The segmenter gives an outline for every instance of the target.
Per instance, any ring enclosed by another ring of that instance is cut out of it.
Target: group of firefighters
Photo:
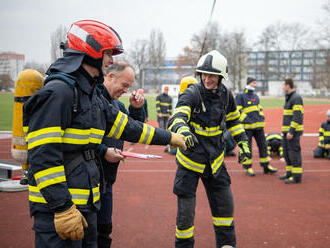
[[[112,227],[112,186],[115,181],[119,162],[125,157],[121,152],[124,141],[177,147],[176,158],[177,168],[173,190],[177,198],[177,213],[175,239],[175,247],[194,247],[194,221],[197,189],[199,178],[203,182],[210,206],[216,238],[216,247],[223,248],[237,247],[233,214],[234,209],[233,198],[230,186],[231,182],[224,160],[225,150],[224,131],[228,130],[231,136],[239,146],[239,160],[243,165],[247,175],[255,176],[252,166],[252,137],[255,137],[259,150],[259,161],[265,174],[273,174],[278,170],[269,164],[269,152],[279,152],[286,159],[286,174],[280,178],[289,184],[301,182],[302,168],[301,164],[300,139],[303,128],[303,99],[296,93],[291,79],[285,79],[283,86],[286,95],[282,131],[284,136],[274,133],[265,137],[264,128],[265,123],[261,105],[255,92],[256,80],[248,77],[246,90],[235,97],[222,82],[228,79],[227,59],[216,50],[207,53],[200,58],[196,67],[196,73],[198,80],[189,76],[185,90],[180,91],[177,104],[172,114],[172,102],[166,92],[157,98],[157,113],[161,128],[156,128],[145,123],[144,99],[142,94],[134,90],[129,99],[130,105],[128,111],[118,98],[132,86],[135,76],[133,67],[123,61],[114,63],[112,57],[123,52],[122,42],[117,32],[107,25],[100,22],[89,20],[82,20],[72,24],[67,34],[67,41],[62,46],[65,54],[49,67],[43,87],[25,102],[23,120],[24,130],[28,147],[28,174],[30,213],[34,218],[35,247],[110,247]],[[329,118],[327,125],[322,126],[323,139],[319,146],[326,149],[329,145]],[[279,137],[283,139],[283,150],[280,151],[281,143],[275,142]]]

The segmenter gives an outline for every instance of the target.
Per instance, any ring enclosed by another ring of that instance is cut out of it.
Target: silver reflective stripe
[[[59,177],[64,177],[65,175],[64,171],[60,172],[52,173],[51,174],[44,176],[41,177],[36,180],[38,185],[41,183],[46,181],[52,179]]]
[[[37,136],[32,138],[28,138],[28,141],[30,144],[36,141],[41,140],[46,138],[61,137],[61,133],[59,132],[50,132],[52,133],[41,134]]]
[[[79,139],[84,140],[88,139],[89,137],[89,135],[87,134],[81,135],[83,134],[76,134],[68,133],[64,133],[63,138]]]
[[[72,197],[72,199],[81,200],[88,200],[89,196],[90,195],[80,194],[75,194],[77,193],[74,194],[70,192]]]
[[[231,225],[233,220],[232,219],[230,220],[214,220],[214,225],[219,226],[229,226]]]
[[[119,132],[122,125],[124,121],[125,117],[124,113],[123,115],[122,113],[119,123],[117,125],[116,129],[113,134],[112,137],[116,137]]]
[[[93,138],[97,139],[102,140],[103,136],[104,135],[94,134],[96,133],[92,133],[91,132],[90,137]]]
[[[76,36],[80,39],[86,42],[87,36],[89,35],[88,32],[87,32],[79,27],[80,26],[74,25],[73,24],[70,30],[69,29],[69,33],[70,33]]]
[[[32,196],[39,197],[43,197],[43,195],[39,192],[29,191],[29,195]]]
[[[142,142],[144,144],[146,144],[148,139],[150,135],[151,129],[151,128],[148,124],[147,128],[146,133]]]

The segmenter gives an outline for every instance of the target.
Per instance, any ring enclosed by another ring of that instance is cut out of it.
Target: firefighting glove
[[[186,131],[181,133],[182,134],[185,136],[186,140],[186,145],[188,149],[192,148],[193,147],[197,144],[198,144],[198,140],[194,134],[189,131]]]
[[[180,147],[181,149],[186,150],[187,148],[186,143],[186,139],[184,135],[175,133],[173,132],[171,132],[171,138],[170,143],[171,147]]]
[[[251,159],[252,155],[251,157],[251,153],[248,143],[248,141],[240,141],[239,143],[238,141],[238,146],[240,147],[239,151],[238,162],[241,163],[242,163],[250,159]]]
[[[88,226],[86,219],[84,217],[76,207],[75,205],[72,205],[71,208],[59,213],[55,213],[54,218],[54,222],[56,231],[59,236],[64,240],[68,239],[68,238],[74,241],[83,239],[84,235],[84,231],[83,228],[87,228]]]

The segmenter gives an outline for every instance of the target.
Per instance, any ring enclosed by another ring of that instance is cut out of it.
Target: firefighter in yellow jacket
[[[29,180],[29,192],[30,214],[34,217],[35,247],[97,247],[97,220],[96,216],[100,203],[100,176],[96,161],[95,151],[105,135],[112,138],[148,144],[169,144],[180,145],[185,149],[185,141],[183,136],[179,136],[162,129],[156,129],[143,123],[135,121],[112,106],[101,94],[96,85],[103,82],[102,65],[106,67],[113,62],[112,56],[122,53],[123,49],[119,35],[110,27],[100,22],[89,20],[82,20],[72,24],[67,34],[67,41],[64,47],[64,56],[53,63],[48,70],[48,76],[45,80],[45,86],[30,98],[24,105],[24,129],[28,146]]]
[[[293,80],[290,78],[284,80],[283,86],[283,90],[285,94],[285,103],[284,107],[282,128],[283,138],[283,153],[286,163],[286,174],[281,176],[280,175],[280,179],[285,181],[286,185],[287,184],[301,183],[303,170],[302,167],[302,160],[301,153],[300,138],[303,132],[303,116],[304,110],[302,97],[296,92]]]
[[[233,215],[233,199],[230,187],[231,181],[224,162],[225,144],[223,136],[225,125],[240,147],[240,157],[243,161],[250,158],[250,152],[245,132],[239,120],[239,116],[233,96],[221,81],[228,79],[226,58],[214,49],[200,58],[197,65],[196,71],[200,76],[201,81],[199,84],[191,83],[188,87],[180,96],[172,117],[169,121],[169,130],[186,135],[188,150],[178,149],[176,155],[176,162],[178,166],[175,179],[173,192],[177,195],[178,205],[176,225],[176,231],[175,248],[189,248],[194,246],[194,222],[196,194],[199,177],[203,182],[210,204],[216,238],[216,247],[235,247],[236,243]]]

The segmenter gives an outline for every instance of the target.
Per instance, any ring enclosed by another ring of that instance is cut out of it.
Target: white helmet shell
[[[196,72],[201,73],[213,74],[220,75],[226,80],[228,80],[228,71],[227,60],[221,53],[216,50],[212,50],[206,54],[201,57],[197,63]]]

